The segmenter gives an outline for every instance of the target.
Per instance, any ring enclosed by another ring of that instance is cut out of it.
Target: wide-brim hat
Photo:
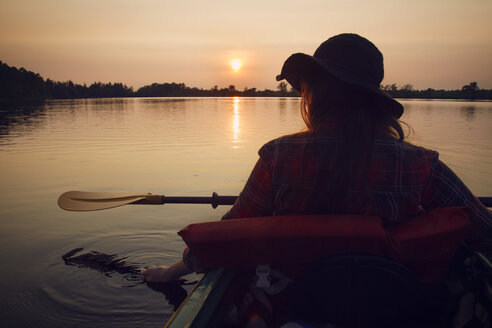
[[[374,95],[377,100],[380,107],[391,112],[398,119],[403,113],[403,106],[397,101],[380,89],[384,75],[383,56],[377,47],[367,39],[356,34],[345,33],[332,37],[321,44],[312,56],[302,53],[297,53],[290,56],[285,62],[282,67],[281,74],[277,76],[277,82],[284,79],[289,82],[294,89],[301,92],[301,81],[308,83],[313,80],[314,77],[318,78],[327,73],[333,77],[350,85],[358,86],[368,91]]]

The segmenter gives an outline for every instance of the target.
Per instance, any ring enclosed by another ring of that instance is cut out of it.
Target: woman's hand
[[[154,265],[142,271],[142,275],[143,275],[145,281],[152,282],[168,282],[171,280],[173,280],[172,277],[169,277],[169,267],[167,266],[156,266]]]
[[[145,280],[149,282],[168,282],[179,278],[184,275],[191,273],[192,271],[187,268],[184,263],[182,259],[178,261],[169,267],[167,266],[151,266],[141,272]]]

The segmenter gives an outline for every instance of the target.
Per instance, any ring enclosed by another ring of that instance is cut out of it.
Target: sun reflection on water
[[[239,97],[234,97],[233,104],[234,113],[233,116],[233,125],[232,129],[233,135],[233,143],[237,143],[239,142],[240,130],[240,123],[239,104],[240,100]],[[238,148],[238,146],[234,144],[233,148]]]

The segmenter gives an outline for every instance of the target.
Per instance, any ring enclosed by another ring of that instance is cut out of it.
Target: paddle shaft
[[[215,208],[220,205],[233,205],[236,200],[238,196],[218,196],[214,191],[212,197],[177,197],[169,196],[171,197],[161,196],[157,196],[161,200],[158,202],[150,201],[147,199],[143,199],[132,204],[168,204],[172,203],[177,204],[211,204],[213,208]],[[478,197],[481,202],[487,207],[492,207],[492,197]]]
[[[220,196],[214,192],[211,197],[191,197],[169,196],[165,196],[155,195],[147,197],[131,204],[211,204],[213,208],[215,208],[220,205],[233,205],[236,200],[238,196]]]

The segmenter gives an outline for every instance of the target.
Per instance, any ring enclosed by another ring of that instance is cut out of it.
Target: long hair
[[[404,140],[405,136],[399,120],[378,105],[378,98],[370,92],[358,87],[350,85],[329,76],[322,76],[309,83],[301,83],[302,100],[301,105],[301,113],[306,125],[308,132],[316,134],[328,131],[337,137],[337,142],[332,145],[329,156],[325,156],[323,164],[329,174],[319,178],[320,190],[317,202],[321,207],[316,210],[328,214],[339,214],[349,212],[349,191],[355,182],[361,183],[361,187],[367,192],[367,175],[371,159],[375,137],[383,135],[392,137],[400,141]]]

